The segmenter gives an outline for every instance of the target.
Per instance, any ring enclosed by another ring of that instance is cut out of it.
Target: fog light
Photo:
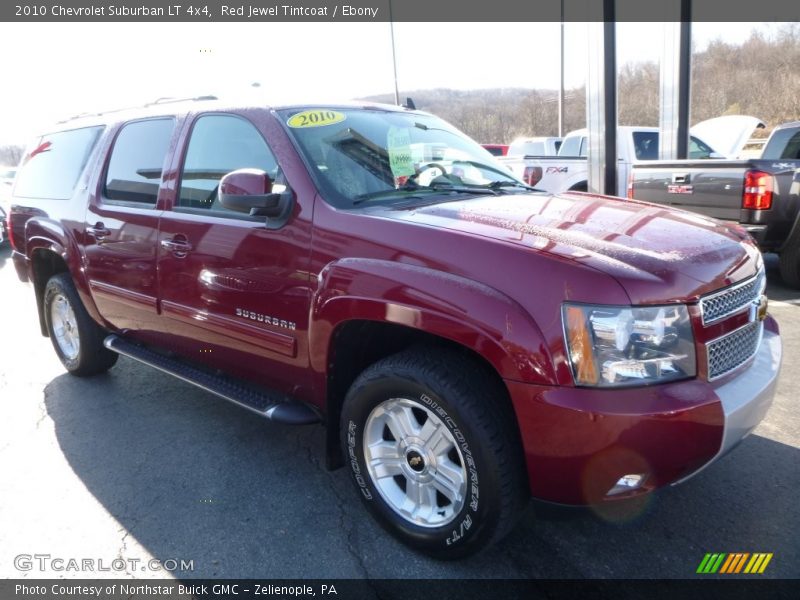
[[[643,474],[629,474],[620,478],[614,486],[607,492],[607,496],[615,495],[637,489],[644,483],[645,477]]]

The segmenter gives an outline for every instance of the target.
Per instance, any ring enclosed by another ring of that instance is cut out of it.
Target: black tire
[[[505,389],[476,361],[456,351],[423,348],[408,350],[384,359],[367,368],[354,382],[346,396],[341,419],[343,449],[356,487],[363,502],[380,524],[407,545],[440,559],[454,559],[472,554],[504,537],[513,527],[529,499],[528,485],[519,433]],[[419,524],[401,513],[386,498],[390,496],[402,498],[411,484],[410,499],[417,484],[408,477],[438,477],[454,467],[461,467],[462,480],[467,483],[463,495],[454,495],[456,502],[436,491],[428,514],[427,524]],[[388,444],[400,458],[394,458],[404,475],[383,475],[380,489],[365,459],[365,438],[373,442],[380,426],[383,432],[379,444]],[[378,406],[375,415],[388,415],[387,407],[410,409],[420,436],[395,436],[390,425],[382,425],[379,417],[369,417]],[[453,443],[457,448],[419,462],[429,449],[423,444],[418,454],[406,440],[421,439],[429,416],[442,445],[432,444],[440,450]]]
[[[68,372],[77,376],[88,376],[105,372],[115,364],[119,355],[103,347],[103,340],[107,334],[89,315],[82,303],[69,273],[62,273],[53,276],[48,282],[45,288],[43,302],[45,320],[49,336],[57,355]],[[61,346],[54,327],[54,311],[60,307],[68,307],[74,316],[74,323],[69,326],[75,352],[68,352]]]
[[[796,289],[800,289],[800,231],[797,231],[789,240],[779,256],[779,268],[783,282],[789,287]]]
[[[576,184],[569,189],[569,191],[587,192],[588,190],[588,183],[586,182],[581,182],[577,184]]]

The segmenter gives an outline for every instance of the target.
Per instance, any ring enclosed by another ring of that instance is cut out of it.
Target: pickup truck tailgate
[[[732,163],[727,160],[725,166],[715,165],[713,170],[688,167],[684,165],[661,165],[651,168],[646,165],[637,166],[634,172],[633,195],[636,199],[680,208],[722,220],[736,221],[740,219],[744,180],[743,175],[748,163]],[[709,166],[716,161],[707,161]]]

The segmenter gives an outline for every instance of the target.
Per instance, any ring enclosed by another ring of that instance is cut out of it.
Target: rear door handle
[[[176,257],[180,258],[184,257],[192,250],[192,246],[184,236],[176,235],[174,238],[161,240],[160,244],[163,249],[171,253]]]
[[[105,238],[111,235],[111,231],[106,228],[102,222],[98,222],[93,226],[88,226],[86,229],[86,233],[91,236],[94,237],[98,244],[103,242]]]

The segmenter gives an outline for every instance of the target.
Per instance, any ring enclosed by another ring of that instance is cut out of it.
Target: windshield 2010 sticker
[[[391,126],[387,135],[387,148],[389,157],[390,169],[395,177],[404,177],[413,175],[415,171],[413,164],[411,148],[411,137],[408,129],[395,127]]]
[[[287,122],[288,126],[294,128],[305,128],[325,126],[331,125],[345,120],[346,116],[341,112],[325,109],[314,109],[303,111],[292,116]]]

